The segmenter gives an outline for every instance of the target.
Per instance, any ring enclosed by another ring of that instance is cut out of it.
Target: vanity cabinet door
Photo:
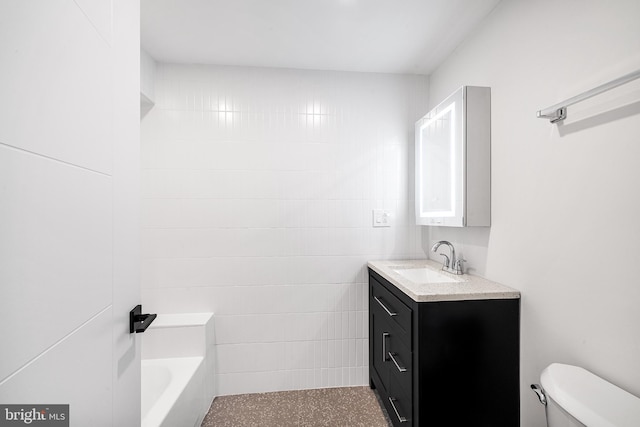
[[[487,300],[444,301],[419,303],[417,308],[419,333],[415,337],[414,351],[419,353],[419,369],[418,400],[419,412],[416,416],[416,424],[428,426],[519,427],[519,299],[491,299]]]

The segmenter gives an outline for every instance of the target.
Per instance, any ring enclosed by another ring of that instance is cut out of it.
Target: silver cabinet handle
[[[392,317],[397,315],[397,313],[393,312],[390,311],[381,301],[378,297],[374,296],[374,298],[382,308],[386,311],[389,316],[393,316]]]
[[[394,358],[395,353],[389,352],[388,354],[396,366],[400,373],[401,372],[405,372],[408,370],[404,367],[400,366],[395,357]]]
[[[382,338],[382,348],[383,360],[381,361],[386,362],[388,359],[387,360],[386,342],[386,338],[391,334],[384,332],[383,331]]]
[[[400,415],[394,403],[397,399],[392,397],[390,397],[388,398],[400,423],[403,423],[407,421],[408,420],[404,417],[400,416]]]

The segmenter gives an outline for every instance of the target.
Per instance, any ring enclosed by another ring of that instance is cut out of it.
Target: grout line
[[[113,29],[113,3],[111,2],[109,26],[109,39],[106,38],[96,26],[93,20],[89,16],[84,9],[78,2],[77,0],[73,0],[74,3],[85,17],[85,18],[96,32],[99,37],[108,45],[106,46],[112,47]]]
[[[23,153],[29,154],[41,158],[49,160],[86,171],[98,174],[110,178],[113,177],[109,174],[102,172],[89,168],[72,163],[39,153],[28,150],[5,143],[0,141],[0,146]]]
[[[38,360],[55,348],[60,344],[65,341],[81,329],[108,310],[112,308],[112,304],[110,304],[104,308],[84,322],[79,326],[61,338],[50,346],[28,361],[24,365],[20,367],[12,373],[0,381],[0,387],[4,385],[8,381]]]

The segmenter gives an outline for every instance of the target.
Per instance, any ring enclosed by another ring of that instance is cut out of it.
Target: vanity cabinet
[[[520,306],[519,299],[499,299],[416,302],[376,272],[369,269],[369,350],[370,386],[377,390],[394,426],[430,426],[519,427],[519,328]]]
[[[416,224],[423,225],[450,226],[454,227],[477,226],[490,226],[490,159],[491,155],[490,138],[490,87],[462,86],[415,123],[415,188]]]

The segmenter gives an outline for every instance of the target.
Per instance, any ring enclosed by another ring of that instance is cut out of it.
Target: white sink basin
[[[415,283],[453,283],[466,281],[463,279],[443,274],[428,268],[420,267],[422,268],[392,268],[392,270],[407,279]]]

